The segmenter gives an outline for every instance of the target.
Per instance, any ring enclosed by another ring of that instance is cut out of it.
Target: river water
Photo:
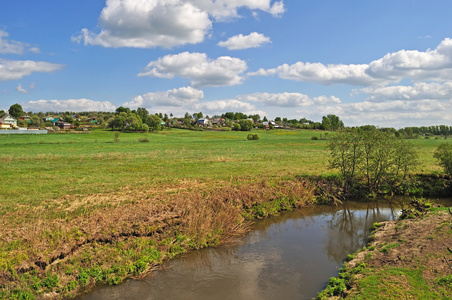
[[[301,209],[256,222],[253,230],[236,245],[194,251],[166,263],[161,270],[142,280],[127,280],[119,286],[99,286],[87,295],[79,298],[84,300],[103,299],[128,299],[132,300],[179,299],[311,299],[324,288],[330,277],[336,276],[347,255],[365,246],[371,228],[374,222],[396,219],[400,211],[399,206],[380,202],[364,203],[348,202],[340,206],[324,206]]]

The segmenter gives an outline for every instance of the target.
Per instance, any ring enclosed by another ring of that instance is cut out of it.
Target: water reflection
[[[123,284],[115,287],[98,287],[91,294],[79,299],[277,299],[311,299],[324,287],[329,277],[337,275],[337,268],[341,266],[347,254],[351,253],[364,246],[373,223],[396,218],[399,212],[397,206],[385,203],[350,203],[338,207],[318,207],[302,209],[256,223],[253,231],[245,237],[239,245],[196,251],[167,263],[161,271],[143,280],[129,280]]]

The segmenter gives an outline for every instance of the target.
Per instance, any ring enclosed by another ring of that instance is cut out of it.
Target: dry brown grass
[[[37,272],[43,276],[47,272],[59,274],[61,284],[75,279],[77,272],[70,276],[64,273],[68,265],[76,264],[80,269],[102,263],[105,268],[115,264],[134,263],[128,260],[124,262],[117,253],[128,251],[128,247],[136,247],[134,240],[143,239],[158,245],[161,252],[170,251],[177,241],[177,237],[184,237],[184,242],[178,246],[186,249],[220,245],[234,241],[249,229],[249,221],[244,217],[253,214],[252,208],[284,198],[287,206],[303,206],[314,200],[314,188],[304,181],[297,180],[291,181],[250,183],[239,185],[228,182],[216,182],[214,187],[204,182],[184,180],[180,182],[139,190],[124,188],[114,193],[66,196],[48,203],[29,208],[27,212],[14,212],[2,219],[2,232],[0,236],[0,254],[3,259],[0,265],[0,285],[19,288],[21,283],[15,282],[15,273]],[[61,216],[48,215],[46,210],[47,206],[52,206],[52,211],[58,211]],[[90,258],[88,261],[82,258],[88,254]],[[111,249],[112,245],[120,250]]]

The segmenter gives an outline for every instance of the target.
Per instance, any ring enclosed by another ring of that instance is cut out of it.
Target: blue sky
[[[0,109],[8,109],[12,104],[20,103],[26,111],[113,111],[121,105],[132,108],[145,107],[152,113],[172,113],[177,116],[200,111],[209,116],[230,111],[264,115],[269,118],[282,117],[320,121],[323,115],[336,114],[349,126],[369,124],[397,127],[452,124],[452,21],[450,17],[452,2],[448,0],[349,1],[329,0],[312,1],[296,0],[107,0],[18,0],[0,2]]]

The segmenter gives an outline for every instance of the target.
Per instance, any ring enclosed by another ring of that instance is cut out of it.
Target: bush
[[[150,142],[149,138],[145,137],[141,138],[140,137],[139,142],[145,143],[148,142]]]
[[[312,136],[311,139],[312,140],[318,140],[320,139],[316,136]]]
[[[447,175],[452,175],[452,144],[442,144],[435,150],[434,154],[434,158],[437,159],[438,163],[444,170]]]
[[[248,140],[259,140],[259,135],[257,134],[248,134],[247,137]]]

